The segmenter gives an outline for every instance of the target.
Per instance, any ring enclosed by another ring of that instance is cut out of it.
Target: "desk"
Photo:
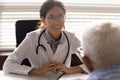
[[[88,75],[86,74],[76,73],[78,74],[72,74],[64,75],[58,80],[87,80]]]
[[[57,80],[53,78],[51,77],[53,76],[26,76],[22,75],[10,74],[4,74],[3,71],[0,71],[0,80],[17,80],[15,79],[20,80]],[[85,80],[86,80],[87,76],[88,75],[82,74],[72,74],[70,75],[66,75],[62,76],[59,80],[76,80],[74,79],[78,80],[76,79]]]

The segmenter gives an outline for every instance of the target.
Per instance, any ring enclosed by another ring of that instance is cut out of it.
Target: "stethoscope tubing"
[[[46,51],[47,51],[44,45],[40,44],[40,40],[42,35],[45,31],[47,29],[44,29],[40,34],[38,38],[38,44],[36,48],[36,54],[38,54],[38,50],[40,46],[41,47]],[[66,33],[63,31],[63,33],[65,36],[67,40],[68,46],[68,50],[65,58],[63,62],[64,64],[66,60],[70,50],[70,43]]]
[[[47,51],[44,45],[40,44],[40,39],[42,35],[45,31],[47,29],[44,29],[40,34],[38,38],[38,44],[36,48],[36,54],[38,54],[38,50],[40,46],[41,47],[46,51]],[[65,60],[66,61],[69,54],[70,48],[70,43],[67,35],[63,30],[63,33],[65,36],[67,40],[68,46],[68,50],[65,58],[63,62],[63,64],[65,64]],[[64,73],[58,77],[57,80],[64,75]]]
[[[40,34],[38,38],[38,44],[36,48],[36,54],[38,54],[38,49],[40,46],[46,51],[47,51],[45,47],[43,46],[45,45],[40,44],[40,39],[42,35],[45,31],[45,28]]]

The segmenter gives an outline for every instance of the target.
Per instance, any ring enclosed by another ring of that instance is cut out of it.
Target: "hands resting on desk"
[[[73,73],[82,72],[82,69],[79,67],[74,67],[70,68],[66,67],[63,63],[55,62],[51,62],[46,64],[41,68],[37,69],[35,69],[35,68],[31,70],[28,74],[31,75],[40,75],[47,72],[51,72],[55,74],[60,73],[58,72],[63,72],[67,74]]]

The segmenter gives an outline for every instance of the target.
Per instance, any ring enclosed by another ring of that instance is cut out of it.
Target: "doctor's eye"
[[[64,19],[65,16],[62,14],[57,17],[59,19]]]
[[[50,16],[46,18],[49,20],[54,20],[54,16]]]
[[[51,15],[47,17],[48,22],[49,21],[60,20],[64,20],[64,16],[65,18],[64,14],[59,14],[61,15],[55,16]]]

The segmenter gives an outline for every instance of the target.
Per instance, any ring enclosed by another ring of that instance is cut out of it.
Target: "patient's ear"
[[[83,56],[82,58],[83,62],[87,67],[90,73],[91,72],[93,71],[93,68],[91,62],[87,56]]]

